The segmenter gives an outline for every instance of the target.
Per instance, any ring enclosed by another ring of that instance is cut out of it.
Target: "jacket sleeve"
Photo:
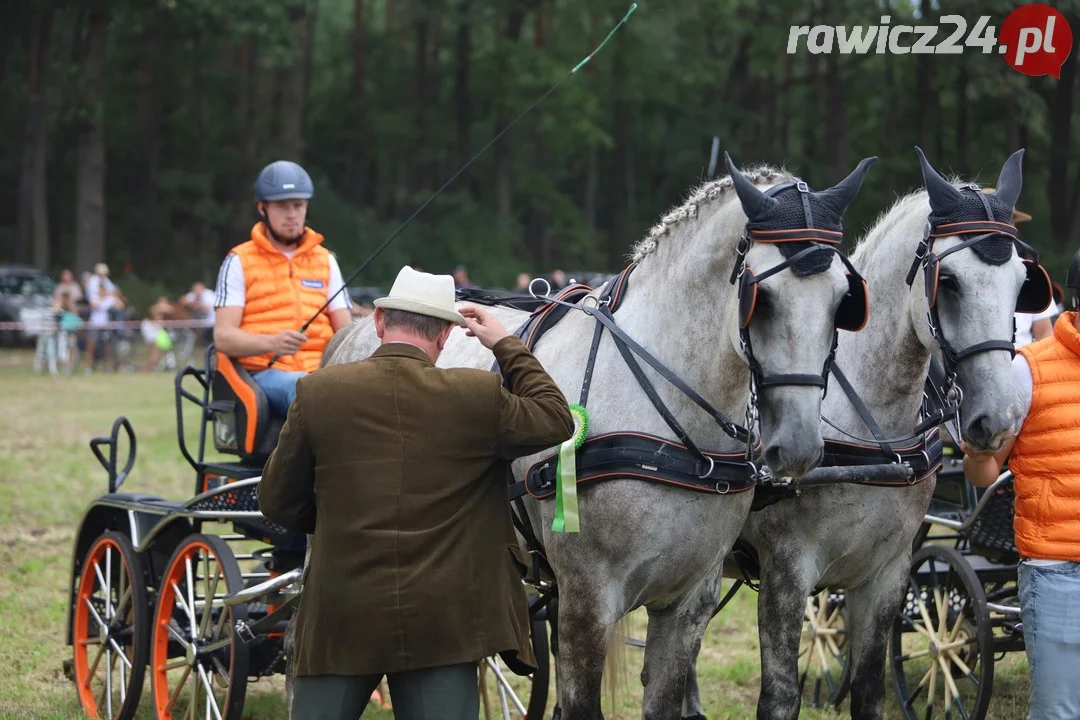
[[[315,471],[315,459],[309,442],[304,420],[301,390],[303,383],[303,377],[296,385],[296,397],[290,407],[276,446],[266,463],[257,492],[257,497],[261,511],[266,518],[288,529],[309,534],[315,532],[316,512],[314,489]]]
[[[573,433],[573,422],[567,401],[560,389],[521,340],[515,336],[508,336],[495,344],[493,351],[509,387],[509,392],[500,385],[497,400],[497,452],[501,458],[512,459],[541,451],[569,439]]]

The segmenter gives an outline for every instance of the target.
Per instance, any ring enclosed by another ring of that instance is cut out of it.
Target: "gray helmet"
[[[1080,297],[1080,250],[1073,257],[1067,272],[1065,285],[1076,292]]]
[[[311,199],[314,195],[314,185],[308,173],[299,165],[293,162],[284,160],[274,162],[266,166],[260,173],[254,185],[254,197],[256,201],[273,201],[289,199]]]

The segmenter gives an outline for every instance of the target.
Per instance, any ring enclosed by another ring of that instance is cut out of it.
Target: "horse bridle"
[[[814,228],[809,201],[810,190],[804,181],[797,181],[774,186],[762,193],[770,197],[793,187],[799,191],[806,221],[806,228],[776,230],[746,229],[737,246],[737,258],[730,277],[730,284],[738,282],[740,346],[751,372],[750,393],[747,408],[746,427],[755,427],[757,419],[758,390],[769,387],[788,386],[817,386],[827,393],[828,379],[838,345],[839,329],[857,331],[865,326],[868,316],[868,301],[865,281],[839,247],[842,241],[842,232]],[[767,375],[754,355],[749,330],[757,297],[757,286],[765,279],[782,271],[808,255],[822,250],[834,252],[847,267],[849,288],[836,313],[831,349],[824,363],[821,374],[792,373]],[[755,274],[746,263],[746,256],[754,242],[772,244],[791,242],[810,243],[810,245],[760,274]]]
[[[940,261],[945,257],[989,238],[1003,237],[1016,246],[1017,253],[1030,255],[1024,261],[1026,268],[1026,277],[1017,302],[1016,312],[1039,312],[1049,306],[1049,299],[1036,309],[1043,296],[1052,300],[1052,287],[1047,273],[1040,263],[1038,252],[1018,238],[1018,230],[1014,225],[997,221],[987,198],[976,184],[962,185],[959,190],[972,190],[983,203],[989,220],[931,224],[928,220],[924,234],[906,278],[907,285],[911,287],[918,269],[923,269],[928,310],[927,317],[930,333],[941,348],[945,385],[943,394],[950,413],[955,413],[956,429],[962,432],[960,413],[963,391],[957,383],[957,368],[960,362],[985,352],[1006,351],[1015,357],[1015,320],[1012,340],[987,340],[956,351],[945,335],[939,317],[937,302]],[[933,252],[934,238],[971,234],[971,237],[939,253]]]

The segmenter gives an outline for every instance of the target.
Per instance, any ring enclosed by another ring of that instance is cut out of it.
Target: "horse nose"
[[[823,444],[819,444],[815,447],[808,446],[800,447],[794,451],[781,444],[773,444],[765,447],[763,458],[775,477],[801,477],[815,468],[821,463],[824,453]]]
[[[992,445],[1007,428],[998,426],[989,414],[980,414],[969,422],[965,431],[967,442],[977,450],[988,450],[993,449]]]

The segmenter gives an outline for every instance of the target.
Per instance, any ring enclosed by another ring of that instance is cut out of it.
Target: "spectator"
[[[203,281],[196,281],[192,284],[190,292],[180,298],[180,303],[187,311],[190,319],[201,321],[212,321],[214,312],[214,305],[215,293],[207,288]],[[212,322],[208,322],[208,326],[197,333],[207,345],[212,341],[213,331]]]
[[[71,304],[76,305],[82,301],[83,297],[83,291],[79,284],[75,281],[73,273],[70,269],[66,269],[61,272],[59,282],[55,287],[53,296],[55,300],[59,299],[61,295],[66,295]]]
[[[124,308],[116,287],[109,278],[109,267],[104,263],[96,263],[94,273],[86,282],[86,294],[90,310],[89,315],[90,328],[86,331],[86,343],[84,372],[88,375],[92,372],[99,343],[101,343],[105,361],[112,359],[114,370],[116,366],[115,357],[110,343],[111,335],[109,328],[101,327],[110,323],[110,310]]]
[[[567,281],[565,273],[560,269],[554,269],[551,274],[551,288],[553,293],[566,287],[567,285]]]
[[[142,321],[140,328],[144,340],[150,347],[147,363],[142,369],[147,372],[153,371],[160,361],[163,354],[172,350],[173,345],[170,333],[160,324],[164,321],[176,319],[177,309],[167,297],[162,296],[148,309],[147,318]]]
[[[454,270],[453,275],[455,286],[458,289],[475,287],[469,278],[467,270],[464,265],[458,265]]]
[[[519,292],[528,293],[530,283],[532,280],[531,274],[524,272],[522,272],[517,275],[516,281],[515,290]]]
[[[1030,712],[1031,720],[1074,720],[1080,716],[1080,683],[1076,683],[1080,657],[1080,615],[1075,610],[1080,599],[1080,506],[1075,490],[1080,486],[1080,425],[1077,421],[1080,398],[1080,317],[1075,293],[1080,292],[1080,251],[1073,258],[1065,284],[1074,291],[1074,309],[1059,316],[1051,336],[1019,348],[1012,363],[1017,393],[1019,432],[996,452],[975,453],[963,443],[965,476],[976,486],[985,487],[996,481],[1006,457],[1015,482],[1015,543],[1022,560],[1017,571],[1022,625],[1031,677]]]

